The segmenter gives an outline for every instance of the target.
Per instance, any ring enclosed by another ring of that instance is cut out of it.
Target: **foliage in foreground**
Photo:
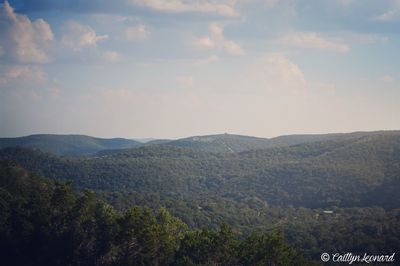
[[[4,265],[310,265],[300,254],[286,244],[282,233],[276,232],[268,235],[254,233],[240,240],[228,225],[223,225],[217,230],[189,230],[187,225],[171,215],[164,209],[154,212],[148,208],[136,206],[121,214],[115,211],[113,207],[97,199],[93,193],[86,191],[79,196],[72,192],[70,184],[49,180],[27,172],[20,167],[6,163],[0,163],[0,256]]]

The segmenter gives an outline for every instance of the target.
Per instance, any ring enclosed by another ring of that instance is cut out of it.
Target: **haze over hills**
[[[0,266],[305,266],[350,264],[355,265],[400,265],[400,52],[400,0],[373,1],[351,0],[317,0],[311,1],[275,0],[0,0]]]
[[[264,139],[224,134],[189,138],[165,142],[161,144],[147,144],[125,149],[109,150],[90,156],[61,156],[40,150],[20,147],[9,147],[0,150],[0,161],[14,163],[29,171],[52,179],[70,181],[79,193],[89,188],[120,211],[129,209],[133,205],[147,206],[153,209],[164,207],[192,228],[215,227],[227,222],[238,232],[245,235],[254,230],[268,231],[283,228],[289,243],[304,251],[307,257],[318,260],[321,253],[326,251],[349,252],[396,252],[396,247],[400,247],[399,216],[400,199],[398,192],[400,185],[400,130],[343,134],[283,136],[271,139]]]
[[[246,136],[227,134],[221,134],[217,135],[195,136],[171,141],[163,144],[181,147],[187,147],[203,151],[219,153],[224,153],[239,152],[247,150],[257,149],[261,149],[271,147],[271,142],[269,139]]]
[[[43,134],[36,135],[32,135],[23,137],[11,138],[0,138],[0,148],[11,147],[21,147],[37,149],[59,155],[85,155],[94,154],[100,151],[110,149],[120,149],[129,148],[140,145],[140,142],[128,139],[118,138],[105,139],[82,135],[65,135]]]
[[[359,138],[363,136],[382,134],[400,133],[400,131],[375,131],[371,132],[363,132],[343,133],[319,134],[284,135],[272,138],[263,138],[248,136],[228,134],[209,135],[203,136],[196,136],[163,142],[161,143],[175,146],[192,148],[198,150],[217,153],[227,153],[263,149],[274,147],[279,147],[295,145],[305,143],[333,140],[343,140]]]
[[[317,208],[337,206],[344,207],[358,207],[371,205],[377,205],[387,208],[392,208],[400,204],[398,196],[393,188],[398,187],[400,172],[400,132],[385,132],[377,134],[362,134],[357,137],[345,138],[264,149],[249,150],[238,153],[216,153],[201,151],[192,148],[163,145],[154,145],[118,150],[98,156],[88,157],[64,158],[33,150],[8,148],[0,151],[0,159],[15,161],[27,169],[50,177],[74,181],[78,187],[115,192],[128,191],[137,191],[144,195],[156,193],[161,196],[178,195],[193,199],[204,200],[204,194],[211,198],[218,196],[231,202],[241,203],[250,197],[261,206],[266,205],[286,206],[290,205]]]
[[[347,133],[325,134],[286,135],[273,138],[263,138],[248,136],[229,134],[223,134],[199,136],[194,136],[175,140],[146,138],[137,140],[122,138],[115,138],[107,139],[94,137],[83,135],[66,135],[44,134],[13,138],[0,138],[0,148],[13,147],[20,147],[37,149],[59,155],[81,156],[84,155],[94,155],[99,152],[107,152],[111,153],[117,150],[142,146],[157,145],[165,145],[190,148],[201,151],[216,153],[232,153],[276,147],[282,147],[306,143],[322,141],[355,139],[364,136],[395,133],[400,131],[374,131],[372,132],[361,132]]]

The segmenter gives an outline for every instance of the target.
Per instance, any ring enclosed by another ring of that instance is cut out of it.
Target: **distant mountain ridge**
[[[121,149],[130,148],[141,145],[140,142],[133,140],[121,138],[113,138],[107,139],[99,138],[83,135],[63,135],[41,134],[12,138],[0,138],[0,148],[15,147],[31,148],[40,150],[58,155],[71,155],[75,156],[80,155],[91,155],[103,150],[114,149]]]
[[[228,134],[220,134],[188,137],[175,140],[161,139],[153,139],[151,138],[138,140],[122,138],[114,138],[106,139],[83,135],[64,135],[42,134],[13,138],[0,138],[0,149],[10,147],[17,147],[37,149],[59,155],[76,156],[102,154],[111,154],[120,150],[140,147],[143,146],[156,146],[165,145],[178,147],[189,148],[200,151],[215,153],[234,153],[278,147],[287,147],[300,144],[334,140],[350,140],[368,136],[387,134],[398,134],[400,131],[374,131],[370,132],[337,133],[327,134],[314,134],[292,135],[285,135],[272,138],[264,138],[240,135]]]
[[[163,144],[181,147],[186,147],[208,152],[221,153],[230,153],[246,151],[246,150],[261,149],[271,147],[269,139],[247,136],[228,134],[221,134],[217,135],[195,136],[171,141]]]
[[[309,135],[296,135],[265,139],[225,134],[193,137],[180,140],[155,142],[124,149],[103,151],[92,156],[60,156],[37,149],[14,147],[0,149],[0,164],[16,165],[30,172],[51,178],[71,182],[78,192],[88,189],[95,191],[100,197],[119,210],[128,210],[134,205],[147,206],[153,209],[166,208],[192,228],[210,227],[215,228],[226,222],[240,232],[247,234],[255,230],[284,229],[287,238],[293,245],[306,251],[309,256],[319,261],[321,253],[339,247],[338,252],[356,251],[365,252],[367,246],[371,252],[387,252],[400,246],[399,224],[400,210],[400,198],[398,194],[400,186],[400,131],[380,131],[376,132],[358,132],[347,134]],[[14,211],[0,201],[0,209]],[[8,200],[9,195],[0,189],[0,196]],[[18,199],[16,206],[22,205]],[[13,183],[7,182],[6,187]]]
[[[216,153],[196,150],[192,148],[169,145],[146,145],[130,149],[123,149],[112,153],[90,157],[62,157],[35,150],[20,148],[9,148],[0,150],[0,160],[16,162],[29,171],[37,172],[48,177],[73,181],[78,187],[120,193],[135,193],[139,198],[155,194],[161,197],[177,196],[196,200],[201,204],[207,199],[217,198],[235,204],[241,204],[250,200],[254,206],[301,206],[309,208],[379,206],[388,209],[396,208],[400,203],[398,195],[400,167],[400,132],[384,132],[379,134],[363,135],[355,138],[323,141],[245,151],[237,153]]]
[[[308,134],[288,135],[284,135],[272,138],[263,138],[250,136],[230,134],[219,134],[213,135],[195,136],[173,140],[157,140],[147,143],[147,145],[167,145],[190,148],[201,151],[216,153],[234,153],[255,150],[259,150],[277,147],[287,147],[300,144],[334,140],[338,141],[351,140],[357,139],[365,136],[399,134],[400,131],[373,131],[369,132],[336,133],[322,134]]]

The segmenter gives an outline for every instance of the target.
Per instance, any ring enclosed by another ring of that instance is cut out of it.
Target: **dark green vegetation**
[[[331,140],[341,141],[345,140],[356,139],[365,136],[369,136],[378,134],[382,134],[382,132],[354,132],[356,133],[344,134],[326,134],[304,135],[291,135],[281,136],[269,139],[246,136],[226,134],[202,136],[198,136],[168,141],[163,141],[162,144],[180,147],[186,147],[201,151],[217,153],[229,153],[263,149],[275,147],[286,147],[294,145]],[[148,144],[160,143],[156,141],[153,141]]]
[[[388,210],[400,206],[400,198],[397,194],[400,169],[400,133],[388,133],[347,140],[318,142],[282,147],[228,154],[219,154],[202,152],[192,149],[163,145],[155,145],[117,151],[102,156],[80,157],[60,157],[35,150],[29,150],[18,148],[8,148],[0,151],[0,159],[18,162],[27,169],[41,174],[47,177],[70,180],[80,189],[86,188],[117,193],[129,192],[143,195],[156,194],[160,197],[187,198],[194,200],[222,200],[237,204],[244,204],[259,208],[270,206],[288,206],[312,208],[380,206]]]
[[[296,135],[282,136],[270,139],[228,134],[190,137],[176,140],[154,140],[148,139],[148,142],[141,142],[129,139],[120,138],[106,139],[97,138],[83,135],[65,135],[43,134],[14,138],[0,138],[0,148],[15,147],[37,149],[47,152],[59,155],[77,156],[90,155],[94,155],[99,152],[106,153],[116,150],[124,149],[141,146],[158,145],[162,144],[172,146],[190,148],[201,151],[217,153],[227,153],[238,152],[275,147],[285,147],[298,144],[315,142],[320,141],[353,139],[371,135],[382,134],[382,132],[358,132],[349,134],[332,134],[310,135]]]
[[[102,150],[130,148],[136,146],[141,145],[141,143],[136,141],[122,138],[104,139],[81,135],[61,135],[41,134],[39,135],[33,135],[24,137],[12,138],[0,138],[0,148],[13,147],[20,147],[36,149],[60,155],[74,155],[72,156],[94,154]]]
[[[295,250],[286,244],[281,233],[263,234],[254,233],[243,239],[239,240],[228,225],[223,225],[217,230],[189,230],[187,225],[172,216],[164,209],[153,211],[147,208],[134,207],[121,214],[117,213],[111,206],[97,199],[94,194],[87,191],[78,196],[72,192],[69,184],[50,180],[29,173],[17,166],[0,162],[0,258],[3,265],[153,265],[310,265]]]
[[[198,150],[207,152],[220,153],[225,153],[240,152],[248,150],[257,149],[261,149],[273,146],[273,142],[269,139],[235,135],[227,134],[222,134],[220,135],[198,136],[175,140],[165,143],[172,146],[182,147],[186,147]]]
[[[72,181],[77,190],[91,189],[119,211],[126,211],[133,205],[147,206],[154,210],[164,207],[175,216],[179,218],[191,228],[208,227],[218,231],[222,223],[230,224],[235,235],[246,237],[254,230],[265,232],[282,230],[288,242],[296,248],[303,250],[306,257],[318,260],[321,252],[367,252],[372,254],[381,253],[400,252],[400,197],[398,193],[400,186],[400,131],[381,132],[277,137],[269,140],[229,135],[220,135],[192,138],[158,144],[149,144],[130,149],[106,151],[94,156],[74,157],[61,157],[40,151],[20,148],[8,148],[0,151],[0,160],[14,161],[29,170],[50,178]],[[269,143],[265,146],[254,144],[259,141]],[[223,145],[231,149],[218,152]],[[325,213],[326,209],[334,213]]]

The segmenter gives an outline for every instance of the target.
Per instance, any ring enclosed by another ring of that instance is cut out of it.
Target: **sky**
[[[178,138],[187,136],[226,133],[268,137],[290,134],[343,132],[400,129],[400,0],[120,0],[9,0],[0,3],[0,137],[11,137],[42,133],[65,134],[85,134],[99,137],[158,138]]]

